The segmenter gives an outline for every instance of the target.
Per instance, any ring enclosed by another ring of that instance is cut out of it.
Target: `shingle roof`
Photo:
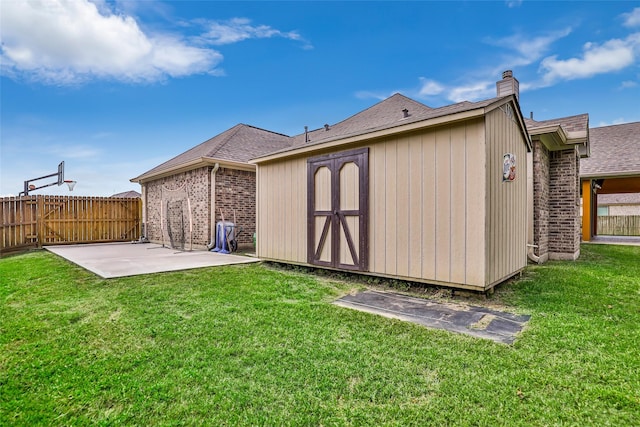
[[[132,190],[131,191],[123,192],[114,194],[109,197],[113,198],[140,198],[142,194],[136,191]]]
[[[132,180],[137,181],[162,174],[203,158],[242,163],[248,163],[249,160],[272,154],[283,152],[306,145],[313,145],[403,125],[486,107],[506,97],[497,97],[474,103],[466,101],[438,108],[432,108],[398,93],[336,124],[291,137],[244,124],[239,124],[163,163]]]
[[[245,124],[239,124],[231,128],[142,174],[139,178],[155,174],[201,158],[207,158],[245,163],[249,160],[292,145],[291,137]]]
[[[623,175],[640,175],[640,122],[635,122],[624,124],[591,128],[590,133],[591,156],[580,160],[580,175],[588,177]]]
[[[529,132],[537,128],[545,127],[551,125],[560,125],[566,132],[583,131],[587,131],[589,123],[589,114],[580,114],[578,115],[541,121],[536,121],[525,117],[525,123]]]
[[[321,128],[308,132],[308,137],[310,142],[314,142],[338,138],[360,133],[367,130],[389,125],[395,123],[405,123],[409,119],[421,116],[434,109],[398,93],[390,97],[342,121],[330,126],[328,130]],[[300,145],[305,143],[305,134],[304,133],[294,136],[294,145]],[[404,117],[403,109],[407,110],[408,117]]]
[[[466,101],[437,108],[432,108],[418,102],[398,93],[336,124],[329,126],[328,131],[324,128],[309,131],[305,138],[305,133],[294,136],[294,142],[291,146],[279,151],[283,152],[306,145],[313,145],[390,128],[406,124],[486,107],[504,97],[498,97],[476,102],[470,102]],[[403,110],[408,110],[406,118]],[[308,136],[308,142],[305,141]]]
[[[640,205],[640,193],[623,193],[621,194],[598,194],[597,197],[598,201],[598,205],[621,205],[636,204]]]

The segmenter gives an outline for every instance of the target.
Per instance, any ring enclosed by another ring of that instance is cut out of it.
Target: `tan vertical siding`
[[[408,276],[413,277],[422,277],[423,252],[422,243],[424,231],[422,222],[423,214],[423,173],[425,169],[423,166],[422,138],[409,138],[409,163],[408,174],[409,180],[408,189],[411,196],[408,206],[408,224],[407,229],[409,241],[408,250],[408,261],[409,267],[408,272]],[[421,230],[421,233],[416,233],[415,230]]]
[[[466,218],[467,214],[474,214],[468,208],[468,201],[467,184],[466,177],[467,173],[466,138],[466,127],[456,127],[451,130],[451,194],[450,199],[451,219],[450,242],[451,240],[450,253],[450,281],[457,283],[466,283],[466,278],[467,262],[466,251],[467,241],[466,237],[467,229]]]
[[[453,283],[480,287],[484,287],[485,153],[485,137],[483,120],[476,120],[454,126],[417,133],[397,139],[390,138],[370,146],[371,215],[370,220],[370,272],[420,280]]]
[[[485,129],[482,121],[476,121],[474,125],[466,125],[466,156],[465,160],[466,168],[466,207],[467,211],[466,220],[466,283],[475,286],[484,286],[485,274],[486,210],[486,187],[485,172],[486,168],[485,143]]]
[[[394,207],[396,210],[396,249],[395,253],[396,263],[396,274],[405,277],[409,276],[409,237],[411,233],[411,229],[409,219],[409,213],[412,202],[412,200],[418,197],[410,192],[409,177],[410,162],[409,151],[409,138],[400,138],[397,143],[396,160],[397,169],[396,170],[397,175],[396,188],[396,203]]]
[[[369,257],[371,271],[384,271],[386,262],[386,235],[384,230],[375,227],[384,222],[386,209],[386,158],[385,154],[386,146],[383,144],[375,144],[370,147],[369,159],[370,163],[370,210],[369,227],[370,237],[369,241],[370,245],[370,250]]]
[[[436,273],[434,278],[439,281],[446,282],[450,282],[450,274],[451,222],[451,180],[452,176],[451,151],[451,129],[447,127],[441,129],[436,132],[436,179],[434,183],[436,198],[436,202],[432,209],[435,208],[436,222]]]
[[[518,126],[497,109],[485,117],[380,140],[369,144],[369,272],[375,274],[473,287],[480,289],[522,268],[526,263],[526,147]],[[302,263],[307,261],[306,223],[307,167],[306,158],[294,158],[260,164],[258,168],[258,257]],[[501,176],[502,154],[513,151],[518,161],[518,180],[503,184]],[[341,182],[344,194],[349,200],[357,195],[352,189],[352,170],[346,170]],[[340,255],[343,262],[351,262],[349,253]],[[316,187],[317,197],[323,197],[324,189]],[[323,224],[316,224],[316,235],[320,234]],[[358,228],[351,224],[350,230]]]
[[[300,263],[306,262],[306,193],[306,159],[300,158],[277,163],[261,164],[257,170],[258,186],[259,190],[257,200],[257,224],[258,228],[257,243],[257,254],[262,257]]]
[[[436,240],[436,198],[435,184],[436,186],[436,155],[435,132],[429,132],[421,136],[420,141],[422,148],[422,171],[423,177],[421,198],[420,203],[422,207],[422,222],[421,227],[415,229],[421,230],[422,238],[422,273],[421,277],[435,279],[436,265],[436,253],[437,249]]]
[[[527,201],[527,168],[525,140],[515,119],[509,118],[503,109],[497,109],[486,115],[487,165],[486,173],[488,198],[487,214],[489,219],[487,223],[487,255],[486,259],[487,269],[485,279],[489,285],[511,275],[526,266]],[[516,179],[511,182],[503,182],[502,175],[503,154],[512,152],[516,157]]]
[[[284,165],[284,178],[290,185],[291,196],[284,198],[283,205],[283,219],[287,224],[293,221],[293,195],[295,194],[292,176],[292,166],[291,162],[286,162]],[[282,245],[286,248],[285,255],[288,258],[293,256],[293,231],[291,227],[285,227],[284,233],[286,245]]]
[[[380,232],[385,234],[385,239],[386,243],[383,249],[386,255],[385,259],[384,272],[391,275],[397,275],[396,250],[398,241],[397,238],[397,200],[398,190],[396,185],[397,181],[397,143],[395,139],[384,144],[385,148],[385,169],[386,173],[384,185],[385,185],[385,205],[384,217],[378,218],[378,222],[371,228],[372,232]],[[374,174],[379,171],[369,171]],[[374,204],[378,202],[373,201]]]

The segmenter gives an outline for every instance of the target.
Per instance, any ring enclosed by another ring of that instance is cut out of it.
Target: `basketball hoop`
[[[20,195],[28,196],[30,192],[36,190],[56,185],[61,186],[64,182],[69,186],[69,191],[73,191],[76,181],[64,179],[64,160],[58,166],[58,172],[24,181],[24,190],[18,194]],[[56,181],[47,184],[39,185],[33,184],[33,182],[52,177],[56,177]]]

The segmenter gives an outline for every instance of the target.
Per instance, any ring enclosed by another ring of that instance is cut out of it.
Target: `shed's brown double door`
[[[368,149],[364,148],[308,159],[308,213],[308,262],[312,264],[336,268],[364,271],[368,270]]]

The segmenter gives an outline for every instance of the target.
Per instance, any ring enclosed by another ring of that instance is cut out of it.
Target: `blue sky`
[[[140,187],[128,180],[241,122],[290,135],[302,133],[305,125],[312,129],[335,123],[399,91],[434,108],[464,100],[474,101],[495,96],[495,83],[508,68],[520,82],[522,114],[543,120],[589,112],[591,127],[640,121],[640,2],[542,2],[536,1],[452,2],[290,2],[120,1],[9,0],[0,2],[0,195],[17,195],[25,180],[55,172],[59,162],[65,160],[67,178],[79,181],[72,194],[64,187],[52,186],[37,193],[106,196]]]

